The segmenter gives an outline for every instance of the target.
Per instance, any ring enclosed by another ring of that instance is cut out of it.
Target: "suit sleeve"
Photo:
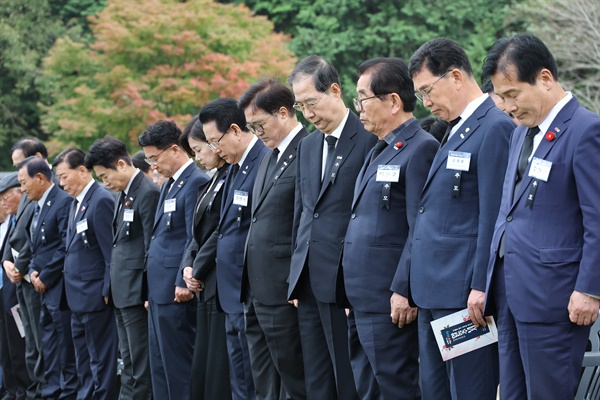
[[[292,233],[292,238],[291,236],[292,244],[292,255],[296,247],[297,234],[303,207],[302,206],[301,179],[301,149],[304,138],[298,143],[296,161],[296,169],[297,167],[296,176],[295,188],[294,205],[294,211]]]
[[[501,202],[504,179],[508,161],[509,151],[509,143],[511,134],[515,127],[514,123],[503,115],[502,119],[498,119],[490,124],[481,145],[478,155],[477,168],[479,211],[477,246],[474,258],[473,273],[470,285],[471,289],[485,291],[487,268],[489,260],[492,237]]]
[[[195,279],[204,281],[209,272],[215,265],[215,260],[217,251],[218,235],[218,227],[202,246],[198,252],[193,263],[193,275]]]
[[[154,224],[154,220],[160,194],[160,190],[147,190],[141,195],[139,206],[139,212],[144,238],[145,254],[147,254],[150,245]]]
[[[405,177],[406,214],[409,230],[407,240],[398,264],[394,278],[390,289],[394,292],[408,298],[409,296],[409,271],[411,255],[412,240],[416,218],[420,202],[421,194],[429,172],[431,165],[440,145],[435,140],[428,140],[421,143],[418,148],[414,152],[406,166]]]
[[[115,204],[113,198],[106,196],[108,197],[100,197],[95,209],[93,216],[94,220],[94,233],[103,257],[105,261],[105,265],[104,282],[102,290],[102,296],[109,296],[110,292],[110,263],[112,252],[113,233],[112,220],[111,216],[113,215]],[[96,190],[105,190],[100,188],[99,188]]]
[[[54,205],[57,209],[55,215],[58,232],[60,236],[60,243],[48,264],[43,267],[39,275],[39,277],[46,287],[49,288],[53,287],[63,277],[64,260],[66,252],[66,238],[69,214],[74,198],[70,197],[64,197],[64,200],[59,204]]]
[[[575,290],[589,295],[600,296],[600,205],[598,201],[600,197],[600,121],[599,115],[594,115],[594,119],[586,126],[581,127],[583,132],[575,148],[573,159],[573,169],[579,202],[579,207],[582,211],[584,232],[582,256],[579,267]]]

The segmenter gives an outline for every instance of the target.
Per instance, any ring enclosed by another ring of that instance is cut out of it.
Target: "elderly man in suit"
[[[14,263],[7,261],[4,264],[4,272],[2,276],[2,293],[0,300],[4,305],[0,309],[2,324],[0,335],[2,339],[2,347],[0,351],[3,376],[3,385],[7,393],[6,398],[25,399],[27,389],[31,383],[25,361],[25,341],[21,336],[11,310],[18,303],[16,289],[23,279],[22,275],[15,269]],[[11,232],[14,228],[19,206],[22,196],[16,171],[5,176],[0,182],[0,213],[5,221],[0,225],[0,233],[2,250],[0,254],[10,251],[10,240]]]
[[[146,160],[155,170],[168,179],[162,186],[154,221],[147,259],[147,272],[149,312],[149,343],[150,365],[154,398],[161,399],[185,400],[190,398],[190,388],[192,357],[196,321],[194,295],[186,286],[182,276],[178,272],[182,266],[182,262],[185,250],[193,238],[192,227],[198,187],[208,180],[208,176],[200,171],[179,144],[180,130],[172,121],[159,121],[146,128],[139,138],[139,142],[146,156]]]
[[[504,399],[573,399],[580,378],[582,361],[591,325],[597,318],[600,306],[600,180],[600,116],[582,107],[571,93],[565,92],[558,80],[558,70],[553,55],[541,40],[530,34],[520,34],[513,37],[501,39],[490,50],[483,69],[484,74],[491,76],[495,92],[503,99],[506,109],[523,125],[514,131],[510,144],[510,154],[504,183],[502,201],[492,241],[487,280],[488,306],[496,306],[498,320],[500,361],[500,396]]]
[[[146,289],[145,272],[145,257],[150,243],[155,213],[160,192],[159,188],[146,178],[143,172],[133,166],[124,143],[112,137],[108,136],[94,142],[85,158],[86,168],[92,168],[107,188],[120,193],[113,206],[111,227],[113,231],[112,252],[110,264],[110,297],[115,307],[116,323],[120,345],[120,353],[123,360],[123,369],[121,375],[121,391],[118,399],[151,399],[152,395],[148,354],[148,316],[144,305]]]
[[[375,136],[366,131],[356,115],[347,109],[342,99],[342,90],[337,70],[329,63],[318,56],[309,56],[298,64],[288,79],[295,97],[294,107],[302,112],[305,118],[318,129],[300,142],[297,152],[298,171],[296,184],[294,234],[295,242],[290,271],[288,297],[298,300],[298,312],[308,398],[323,399],[352,399],[357,397],[348,354],[348,323],[345,311],[336,306],[336,297],[343,297],[343,293],[336,292],[336,286],[341,278],[339,263],[350,212],[355,182],[366,156],[376,141]]]
[[[450,123],[425,183],[415,224],[410,263],[410,293],[419,310],[419,344],[422,381],[427,383],[422,386],[424,399],[496,399],[498,381],[497,346],[494,344],[444,362],[440,354],[430,323],[434,320],[467,308],[473,323],[484,326],[483,311],[486,270],[493,225],[498,213],[502,188],[502,181],[507,162],[509,137],[514,125],[508,116],[496,107],[492,99],[481,91],[473,75],[472,67],[464,50],[450,39],[438,38],[423,44],[411,58],[409,67],[418,99],[437,116]],[[392,289],[405,289],[406,285],[395,282]]]
[[[240,98],[239,107],[244,110],[248,129],[259,137],[271,151],[269,157],[264,157],[259,167],[253,192],[252,217],[247,240],[241,300],[245,303],[246,332],[257,399],[277,399],[281,382],[290,399],[306,399],[303,364],[298,322],[297,309],[287,301],[288,280],[292,250],[292,241],[296,171],[296,155],[298,143],[309,133],[297,120],[294,108],[294,96],[290,89],[275,79],[261,81],[250,87]]]
[[[2,259],[6,271],[13,271],[13,279],[20,279],[16,289],[25,336],[26,362],[27,369],[32,383],[27,391],[29,397],[35,397],[40,395],[42,386],[44,382],[44,369],[42,357],[40,325],[41,302],[40,297],[29,280],[28,271],[31,253],[26,234],[27,226],[34,208],[27,196],[21,196],[15,222],[9,233],[10,246],[6,246]],[[11,158],[15,167],[27,157],[38,156],[47,159],[47,150],[44,144],[37,139],[25,138],[16,142],[12,148]],[[56,185],[58,181],[53,174],[53,180]]]
[[[113,239],[111,221],[114,202],[113,197],[93,179],[91,172],[84,164],[85,154],[80,148],[67,148],[56,157],[53,164],[61,184],[65,191],[75,198],[69,214],[66,241],[66,253],[64,261],[64,277],[66,298],[71,312],[71,328],[76,360],[79,385],[77,399],[102,398],[116,398],[116,391],[118,341],[113,309],[108,303],[108,297],[110,290],[110,280],[109,269]]]
[[[411,115],[416,103],[412,82],[406,65],[398,58],[379,58],[363,62],[358,68],[359,77],[356,88],[358,97],[354,103],[366,130],[370,131],[379,139],[359,174],[352,203],[352,212],[345,239],[343,257],[343,273],[346,294],[353,310],[355,319],[349,326],[349,342],[358,344],[349,348],[358,395],[364,399],[420,399],[417,334],[416,309],[408,305],[408,261],[411,255],[410,243],[422,188],[439,144],[432,136],[420,128],[419,121]],[[390,288],[393,281],[396,286],[393,293]]]
[[[42,304],[40,320],[41,340],[43,355],[45,383],[41,392],[41,397],[49,399],[75,399],[78,387],[73,343],[71,339],[71,314],[65,300],[63,273],[65,253],[65,247],[69,213],[74,199],[52,182],[52,171],[46,160],[36,156],[31,156],[18,163],[18,176],[22,190],[32,202],[33,212],[30,222],[26,226],[27,241],[30,245],[31,257],[28,269],[30,280],[36,291],[41,294]]]
[[[208,103],[201,111],[199,115],[210,148],[230,164],[229,171],[224,184],[226,191],[222,200],[219,226],[209,240],[217,246],[216,268],[217,276],[217,299],[221,308],[226,314],[226,329],[230,368],[230,379],[233,399],[250,399],[255,398],[247,341],[245,333],[244,311],[240,297],[245,245],[251,218],[251,209],[253,202],[253,189],[259,165],[268,150],[260,140],[247,129],[245,115],[234,99],[222,98]]]

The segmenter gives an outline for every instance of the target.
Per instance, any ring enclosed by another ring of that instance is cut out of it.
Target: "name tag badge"
[[[213,192],[218,192],[222,186],[224,182],[224,180],[220,180],[215,186],[213,190]]]
[[[88,229],[87,218],[77,222],[76,227],[76,231],[78,234],[83,232],[87,230]]]
[[[400,165],[378,165],[376,180],[378,182],[399,182],[400,170]]]
[[[246,207],[248,203],[248,192],[244,191],[235,190],[234,193],[233,205],[243,206]]]
[[[169,199],[164,201],[164,213],[175,212],[176,210],[176,199]]]
[[[529,176],[543,181],[547,182],[552,165],[552,162],[534,157],[531,162],[531,165],[529,171]]]
[[[129,209],[125,209],[127,210],[124,210],[124,215],[123,220],[126,222],[133,222],[134,220],[134,210]]]
[[[449,151],[447,160],[447,164],[446,168],[450,170],[465,171],[469,171],[470,165],[471,153],[465,152]]]

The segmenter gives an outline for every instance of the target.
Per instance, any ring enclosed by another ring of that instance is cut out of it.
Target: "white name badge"
[[[77,222],[76,227],[76,231],[78,234],[83,232],[87,230],[88,229],[87,218]]]
[[[164,213],[175,212],[176,210],[176,199],[169,199],[164,201]]]
[[[534,157],[531,162],[531,165],[529,171],[529,176],[542,181],[547,182],[552,166],[552,162]]]
[[[133,222],[134,220],[134,210],[128,209],[126,210],[124,210],[124,215],[123,220],[126,222]]]
[[[400,165],[378,165],[376,180],[378,182],[399,182],[400,170]]]
[[[233,205],[243,206],[246,207],[248,203],[248,192],[244,191],[235,190],[234,193]]]
[[[467,171],[469,170],[470,166],[471,153],[465,152],[449,151],[447,160],[447,164],[446,168],[450,170]]]

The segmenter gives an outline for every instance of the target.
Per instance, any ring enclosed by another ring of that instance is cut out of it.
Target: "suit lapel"
[[[460,127],[452,136],[445,145],[439,149],[433,161],[423,190],[427,188],[432,178],[437,172],[447,161],[449,151],[460,151],[461,148],[477,130],[480,126],[479,120],[485,116],[491,107],[495,107],[493,101],[488,97]]]
[[[176,198],[178,193],[185,185],[190,175],[195,168],[197,168],[193,162],[187,166],[181,174],[176,181],[174,181],[169,191],[163,196],[160,197],[164,199],[161,204],[158,204],[156,217],[154,223],[154,229],[164,214],[164,204],[167,200]],[[168,188],[164,187],[160,190],[168,190]],[[166,185],[168,181],[164,183]]]
[[[58,189],[59,188],[55,185],[50,191],[47,197],[43,206],[40,211],[38,219],[38,223],[36,229],[33,233],[35,237],[34,239],[34,243],[37,243],[40,238],[40,232],[44,224],[45,218],[49,210],[52,206],[54,202],[55,197]]]
[[[117,225],[115,233],[113,237],[113,242],[117,240],[118,234],[122,228],[124,224],[124,218],[121,218],[121,220],[116,220],[120,215],[124,215],[124,210],[131,209],[134,202],[137,196],[137,190],[139,189],[142,179],[146,179],[141,170],[135,177],[130,187],[126,198],[121,207],[123,212],[119,213],[119,209],[124,194],[122,191],[118,197],[118,201],[115,205],[114,218],[113,224]]]
[[[67,241],[67,247],[68,249],[76,235],[77,229],[77,223],[85,219],[87,211],[89,207],[89,203],[90,199],[95,191],[100,186],[95,182],[94,182],[84,197],[81,203],[76,211],[76,216],[72,224]]]

